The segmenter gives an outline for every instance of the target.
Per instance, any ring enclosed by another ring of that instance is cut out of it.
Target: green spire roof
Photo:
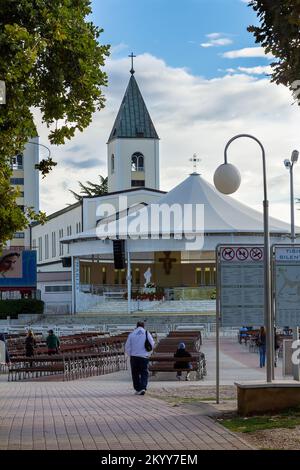
[[[133,75],[132,74],[113,127],[108,142],[109,142],[115,138],[142,138],[159,139],[148,111],[137,83]]]

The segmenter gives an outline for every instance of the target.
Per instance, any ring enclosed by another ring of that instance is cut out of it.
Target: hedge
[[[40,300],[32,299],[15,299],[13,300],[0,300],[0,318],[6,318],[8,315],[12,318],[18,318],[18,314],[43,314],[44,308],[44,302]]]

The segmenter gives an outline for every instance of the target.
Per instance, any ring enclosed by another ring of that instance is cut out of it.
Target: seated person
[[[241,345],[243,338],[244,340],[245,342],[248,335],[248,328],[246,326],[242,326],[239,331],[239,342]]]
[[[174,355],[175,359],[177,356],[178,358],[183,357],[191,357],[191,355],[185,348],[185,343],[181,342],[178,346],[177,350]],[[192,364],[189,362],[175,362],[174,367],[176,369],[185,369],[189,368],[190,369],[192,368]],[[177,371],[176,379],[181,380],[182,373],[181,371]],[[190,380],[189,377],[190,372],[187,372],[185,381],[186,380]]]

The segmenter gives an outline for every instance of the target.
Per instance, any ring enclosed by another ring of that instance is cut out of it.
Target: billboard
[[[294,327],[300,325],[300,246],[295,244],[281,246],[283,245],[273,246],[273,257],[275,297],[275,317],[276,325],[281,327],[288,326]]]
[[[24,250],[19,252],[12,250],[4,250],[0,256],[0,289],[15,289],[29,287],[36,288],[37,274],[37,269],[36,250]]]
[[[264,249],[263,245],[231,245],[218,245],[217,250],[218,292],[220,304],[220,313],[222,326],[236,327],[244,325],[258,326],[264,324]]]

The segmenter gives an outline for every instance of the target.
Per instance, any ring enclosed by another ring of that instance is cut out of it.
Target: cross
[[[198,158],[196,154],[193,154],[193,156],[190,160],[189,158],[189,161],[193,162],[193,166],[194,172],[197,172],[197,165],[201,160],[202,159]]]
[[[173,262],[175,262],[178,260],[175,258],[170,258],[171,251],[164,251],[163,253],[165,254],[165,258],[159,258],[159,260],[158,261],[163,263],[163,265],[165,272],[167,275],[170,274]]]
[[[133,51],[128,57],[132,58],[131,59],[131,68],[130,73],[133,74],[135,73],[135,71],[133,67],[133,58],[134,58],[137,56],[133,54]]]

